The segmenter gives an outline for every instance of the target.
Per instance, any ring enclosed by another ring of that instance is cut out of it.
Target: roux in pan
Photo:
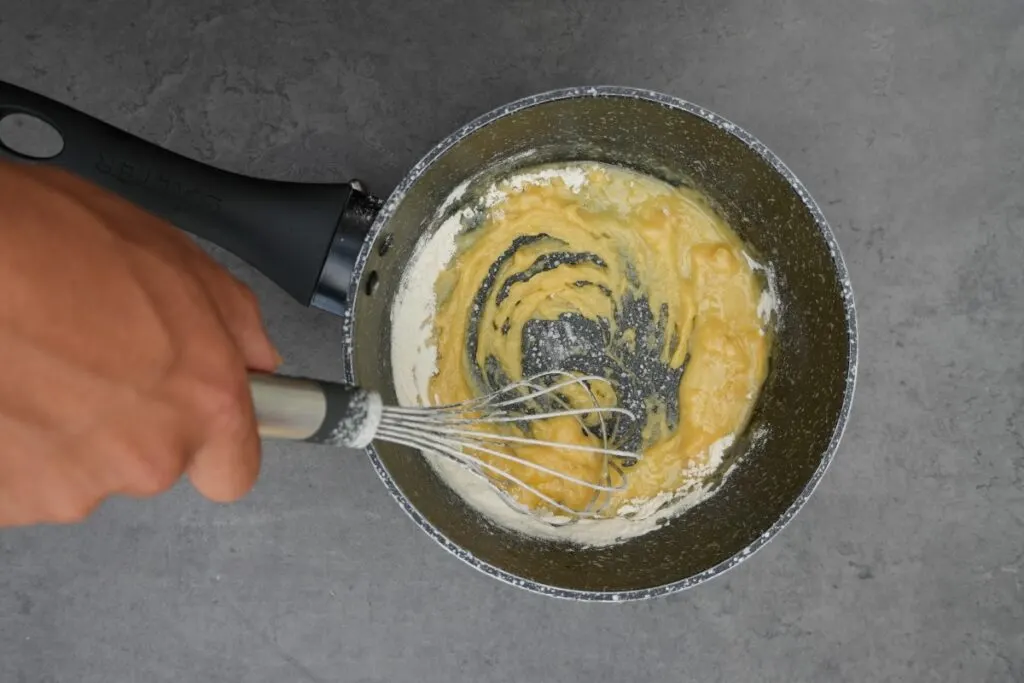
[[[466,401],[542,371],[556,370],[604,377],[614,382],[614,390],[596,382],[592,387],[598,402],[628,408],[639,420],[607,423],[603,431],[615,448],[643,452],[639,463],[621,462],[628,486],[602,505],[602,515],[615,515],[625,504],[686,488],[688,484],[706,476],[709,447],[744,428],[766,375],[770,333],[758,309],[764,285],[745,254],[741,240],[699,194],[623,168],[589,162],[534,169],[534,181],[513,177],[494,186],[485,207],[459,237],[456,254],[435,284],[437,307],[432,323],[438,370],[429,382],[431,403]],[[512,454],[595,482],[609,475],[600,456],[563,449],[512,447]],[[572,509],[584,510],[594,505],[594,491],[523,466],[490,457],[490,461]],[[492,428],[526,430],[529,437],[573,444],[601,445],[602,425],[563,418]],[[544,507],[540,499],[496,478],[494,482],[527,506]],[[580,390],[560,397],[575,408],[591,406],[594,399]]]

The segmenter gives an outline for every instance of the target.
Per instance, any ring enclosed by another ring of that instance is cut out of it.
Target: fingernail
[[[275,362],[275,368],[283,364],[284,360],[280,353],[278,352],[276,348],[272,346],[271,348]]]

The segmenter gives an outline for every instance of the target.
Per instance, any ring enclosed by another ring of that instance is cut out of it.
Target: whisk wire
[[[469,449],[495,457],[507,462],[523,465],[540,472],[554,476],[566,481],[599,490],[611,492],[622,490],[624,486],[607,486],[595,483],[533,461],[470,442],[453,442],[419,433],[415,430],[392,427],[377,432],[380,437],[387,440],[389,436],[412,439],[438,447],[454,448],[459,445],[463,450]]]
[[[434,442],[419,436],[405,436],[393,435],[389,438],[382,435],[381,437],[394,443],[434,453],[452,460],[459,464],[475,475],[493,486],[493,481],[480,471],[484,470],[531,493],[548,505],[571,516],[584,517],[594,516],[591,510],[578,511],[563,504],[509,472],[478,458],[468,455],[464,452],[446,443]],[[501,488],[495,488],[506,502],[523,511],[530,511],[510,496]],[[555,476],[564,477],[564,473],[551,471]],[[587,486],[593,486],[592,482],[580,482]],[[550,524],[556,521],[545,518]]]
[[[601,405],[591,387],[590,382],[600,382],[611,383],[603,378],[592,376],[577,377],[568,372],[557,371],[549,374],[569,378],[565,382],[551,387],[546,392],[544,386],[538,384],[538,379],[544,376],[543,374],[529,378],[523,383],[541,395],[552,392],[554,401],[565,409],[571,409],[571,405],[555,390],[573,384],[577,384],[584,389],[595,409],[600,409]],[[602,468],[600,476],[602,481],[609,483],[613,480],[611,472],[615,472],[625,488],[625,476],[622,470],[612,458],[606,457],[601,460]],[[602,507],[599,503],[603,494],[601,490],[595,489],[593,494],[583,511],[590,513]],[[600,424],[600,434],[603,447],[608,449],[608,432],[603,413],[598,411],[598,417]],[[590,429],[580,416],[576,416],[576,420],[585,433],[589,433]],[[610,500],[610,495],[606,494],[606,500]],[[632,414],[627,412],[631,418],[636,419]]]
[[[507,503],[518,510],[537,515],[537,511],[529,509],[509,491],[509,484],[531,494],[550,508],[569,516],[557,520],[548,515],[541,517],[549,524],[562,524],[576,519],[599,516],[604,501],[627,486],[626,474],[616,459],[636,462],[642,457],[639,453],[610,447],[606,416],[636,420],[634,413],[618,407],[601,405],[590,384],[611,382],[604,378],[552,370],[518,381],[487,395],[461,403],[430,407],[386,407],[376,434],[376,438],[435,454],[456,462],[492,485]],[[488,426],[527,423],[569,416],[575,419],[584,433],[599,436],[601,446],[547,441],[488,430]],[[600,459],[601,470],[594,479],[587,479],[496,448],[500,444],[514,446],[533,446],[605,456]],[[498,465],[493,459],[530,468],[538,472],[593,491],[594,495],[582,510],[571,507]],[[593,405],[582,408],[571,405],[563,395],[568,387],[580,387]],[[596,417],[599,428],[588,426],[583,416]],[[558,407],[554,409],[543,407],[544,402]],[[504,482],[502,486],[496,485],[496,480]],[[541,406],[531,410],[526,406]]]
[[[542,440],[477,430],[470,430],[438,427],[433,430],[436,434],[479,439],[485,441],[494,441],[539,446],[555,449],[590,453],[632,459],[639,459],[638,455],[633,452],[609,448]],[[383,420],[377,434],[382,438],[387,427],[399,427],[401,424]],[[557,415],[560,413],[553,413],[550,415]]]

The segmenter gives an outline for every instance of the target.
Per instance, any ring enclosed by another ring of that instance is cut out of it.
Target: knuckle
[[[245,325],[255,325],[260,323],[261,317],[261,310],[259,301],[255,293],[248,286],[238,281],[236,286],[238,293],[238,312],[241,317]]]
[[[163,452],[144,455],[138,459],[132,489],[143,495],[155,495],[167,491],[175,485],[184,471],[184,459],[173,452]]]
[[[251,399],[249,394],[248,383],[243,373],[231,373],[202,383],[197,390],[195,398],[195,405],[204,419],[221,427],[239,424],[243,422],[247,407]]]
[[[210,267],[205,273],[205,281],[212,294],[231,309],[235,311],[243,311],[247,313],[259,309],[258,299],[252,289],[245,283],[226,269],[215,262],[211,261]]]
[[[63,499],[58,503],[53,506],[49,516],[52,521],[62,524],[73,524],[82,522],[87,519],[98,504],[100,500],[81,497],[68,497]]]
[[[240,281],[236,281],[236,286],[239,293],[240,300],[244,308],[250,312],[258,312],[260,307],[258,298],[252,289]]]

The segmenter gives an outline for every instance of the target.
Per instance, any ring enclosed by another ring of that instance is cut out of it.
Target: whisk
[[[385,405],[377,392],[348,384],[269,374],[250,374],[250,383],[260,435],[265,438],[296,440],[342,447],[363,448],[378,439],[447,458],[487,481],[512,507],[533,515],[538,513],[517,501],[507,489],[509,484],[533,495],[553,509],[569,516],[543,515],[545,521],[556,524],[599,515],[611,494],[626,487],[626,477],[622,465],[632,465],[641,458],[639,453],[610,447],[611,423],[623,418],[634,422],[637,416],[622,408],[601,405],[590,385],[609,382],[605,378],[554,371],[531,376],[480,398],[456,404],[433,407],[399,407]],[[601,474],[594,481],[514,455],[502,448],[536,446],[597,455],[601,460]],[[494,463],[500,461],[522,465],[595,492],[586,509],[574,510]],[[602,446],[547,441],[490,430],[496,425],[528,426],[530,422],[568,417],[574,417],[584,434],[597,436]],[[566,392],[582,390],[593,405],[575,408],[566,400]]]

